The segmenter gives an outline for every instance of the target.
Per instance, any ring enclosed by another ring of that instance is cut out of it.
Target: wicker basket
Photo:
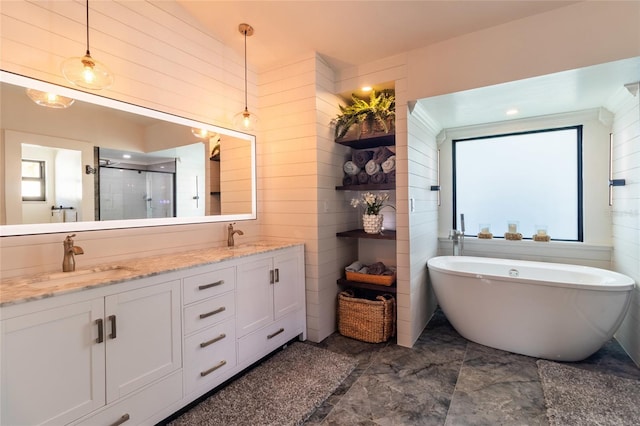
[[[377,284],[379,285],[390,286],[396,281],[396,277],[395,273],[392,275],[380,275],[364,274],[350,271],[346,271],[345,275],[347,280],[368,283]]]
[[[395,299],[391,294],[378,295],[375,300],[370,300],[354,297],[353,291],[344,291],[339,294],[338,301],[338,318],[339,332],[344,336],[371,343],[376,343],[385,342],[395,335]]]

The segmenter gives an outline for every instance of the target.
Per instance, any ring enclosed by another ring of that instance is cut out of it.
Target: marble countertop
[[[72,272],[53,272],[3,279],[0,283],[0,307],[16,304],[103,286],[115,284],[127,281],[219,262],[236,258],[244,257],[301,244],[297,242],[260,242],[243,244],[232,247],[221,247],[145,257],[84,268],[78,268]]]

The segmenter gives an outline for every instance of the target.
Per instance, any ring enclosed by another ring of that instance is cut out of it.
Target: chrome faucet
[[[454,229],[449,231],[449,235],[448,238],[453,241],[453,255],[455,256],[457,255],[462,256],[464,251],[464,239],[465,229],[464,214],[460,214],[461,222],[461,230],[459,231]]]
[[[81,255],[85,253],[82,248],[74,245],[74,242],[72,238],[77,235],[73,234],[67,236],[63,242],[64,248],[64,254],[62,266],[63,272],[70,272],[75,271],[75,255]]]
[[[234,234],[243,235],[244,235],[243,231],[239,230],[234,230],[233,225],[235,224],[231,222],[228,226],[228,247],[233,247],[234,245]]]

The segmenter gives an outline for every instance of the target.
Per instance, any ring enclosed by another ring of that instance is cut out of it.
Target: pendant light
[[[90,54],[89,43],[89,7],[88,0],[86,0],[86,54],[82,57],[74,57],[66,59],[62,65],[62,73],[69,82],[80,87],[92,90],[100,90],[109,87],[113,82],[113,76],[106,66],[92,58]]]
[[[74,99],[59,95],[50,92],[46,92],[30,88],[26,89],[26,93],[31,100],[35,103],[40,106],[57,109],[63,109],[67,108],[72,105],[75,101]]]
[[[234,127],[244,130],[254,130],[259,118],[255,114],[248,111],[247,93],[247,45],[246,43],[247,37],[253,35],[254,29],[249,24],[243,23],[239,25],[239,31],[244,37],[244,60],[245,94],[245,109],[235,115],[233,121]]]

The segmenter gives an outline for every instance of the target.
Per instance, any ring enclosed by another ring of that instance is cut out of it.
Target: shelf
[[[357,230],[352,230],[341,232],[336,233],[336,236],[340,237],[357,238],[373,239],[390,240],[396,240],[396,230],[384,230],[382,234],[371,234],[367,233],[362,229],[355,229]]]
[[[367,290],[371,290],[389,293],[395,294],[397,290],[396,289],[396,283],[392,284],[391,286],[387,286],[375,284],[359,282],[355,281],[351,281],[344,278],[341,278],[336,281],[338,285]]]
[[[374,134],[371,136],[362,137],[359,139],[341,139],[335,140],[336,143],[356,149],[362,149],[378,147],[383,146],[391,146],[395,145],[395,132],[391,133],[382,133]]]
[[[395,190],[395,183],[382,183],[380,184],[368,184],[350,185],[336,186],[335,190],[354,191],[380,190]]]

